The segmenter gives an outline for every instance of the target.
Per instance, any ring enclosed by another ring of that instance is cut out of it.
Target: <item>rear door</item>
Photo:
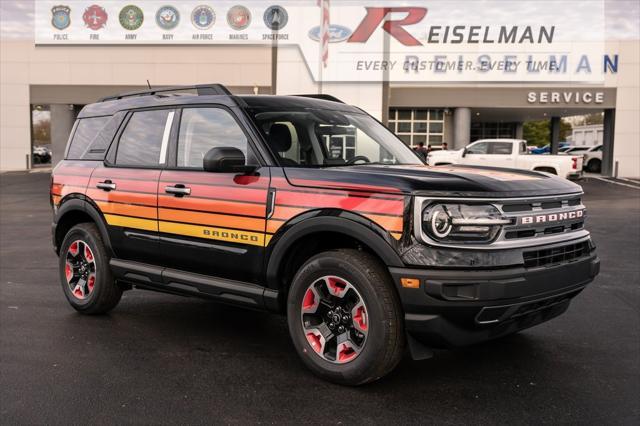
[[[110,149],[104,166],[96,169],[91,178],[88,194],[98,206],[106,221],[113,249],[117,258],[153,264],[158,264],[158,240],[157,191],[161,170],[166,162],[166,153],[175,112],[173,109],[153,109],[130,112]]]
[[[511,142],[492,141],[488,143],[487,156],[488,154],[486,165],[497,167],[516,167],[514,160],[515,157],[513,151],[518,145]]]
[[[234,112],[222,106],[199,106],[183,108],[180,113],[177,136],[170,146],[170,168],[162,171],[158,188],[158,211],[161,252],[166,266],[175,269],[217,277],[257,283],[261,272],[265,245],[266,209],[270,179],[269,167],[262,167],[250,175],[230,173],[208,173],[203,170],[203,157],[212,147],[234,147],[243,151],[249,164],[257,164],[248,136]]]

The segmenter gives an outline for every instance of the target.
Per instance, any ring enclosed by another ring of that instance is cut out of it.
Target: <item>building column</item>
[[[560,127],[561,117],[552,117],[550,125],[550,144],[551,154],[555,155],[558,154],[559,145]]]
[[[515,133],[515,138],[518,139],[523,139],[523,124],[522,122],[518,122],[517,124],[516,122]]]
[[[453,149],[461,149],[467,146],[470,142],[471,114],[471,109],[466,107],[458,107],[460,108],[455,108],[453,117],[454,127]]]
[[[601,174],[604,176],[613,176],[615,171],[614,172],[613,160],[614,136],[615,130],[614,126],[615,120],[615,109],[607,109],[604,111],[603,128],[603,146],[602,153]]]
[[[51,130],[51,142],[52,158],[51,163],[53,167],[64,158],[64,151],[75,120],[76,116],[73,106],[66,104],[50,104]]]

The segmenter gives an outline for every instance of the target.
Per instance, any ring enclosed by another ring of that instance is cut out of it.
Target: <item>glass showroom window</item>
[[[398,135],[398,137],[410,147],[417,146],[421,141],[426,145],[440,146],[444,141],[444,110],[440,109],[390,109],[389,116],[389,129]]]

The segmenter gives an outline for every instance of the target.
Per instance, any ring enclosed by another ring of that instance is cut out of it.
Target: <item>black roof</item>
[[[165,106],[177,106],[207,104],[218,104],[230,107],[259,108],[269,108],[278,109],[291,108],[295,109],[302,108],[328,109],[349,112],[363,112],[357,108],[343,103],[338,100],[332,100],[320,99],[313,95],[284,96],[268,95],[206,95],[186,94],[155,94],[149,95],[130,96],[108,100],[86,105],[79,114],[78,118],[82,118],[112,115],[119,111],[142,108]]]

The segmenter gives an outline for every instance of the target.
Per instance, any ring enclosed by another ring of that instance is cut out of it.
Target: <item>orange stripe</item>
[[[308,208],[286,207],[280,206],[276,206],[274,213],[272,217],[276,219],[280,219],[287,220],[297,215],[305,212],[311,210]]]
[[[154,207],[144,207],[132,205],[110,203],[108,202],[97,202],[98,207],[99,206],[103,213],[108,213],[121,215],[132,216],[143,218],[152,219],[157,219],[157,209]]]
[[[152,207],[156,207],[156,194],[143,194],[122,192],[122,191],[107,192],[95,189],[88,189],[86,195],[91,198],[96,200],[120,202],[125,203],[144,204]]]
[[[222,200],[210,200],[190,198],[189,197],[179,198],[161,195],[159,198],[159,207],[168,207],[181,209],[202,210],[218,213],[238,214],[254,216],[264,217],[266,212],[266,206],[262,204],[251,204],[239,202]]]
[[[282,226],[285,222],[269,220],[268,222],[267,220],[266,232],[269,233],[276,233]]]
[[[208,213],[174,210],[159,208],[159,219],[164,220],[177,222],[201,224],[205,225],[246,230],[264,232],[265,224],[263,219],[248,218],[244,217],[223,215]]]
[[[368,214],[364,214],[364,216],[376,223],[386,230],[390,232],[402,232],[403,226],[403,217],[394,217],[374,215]]]

